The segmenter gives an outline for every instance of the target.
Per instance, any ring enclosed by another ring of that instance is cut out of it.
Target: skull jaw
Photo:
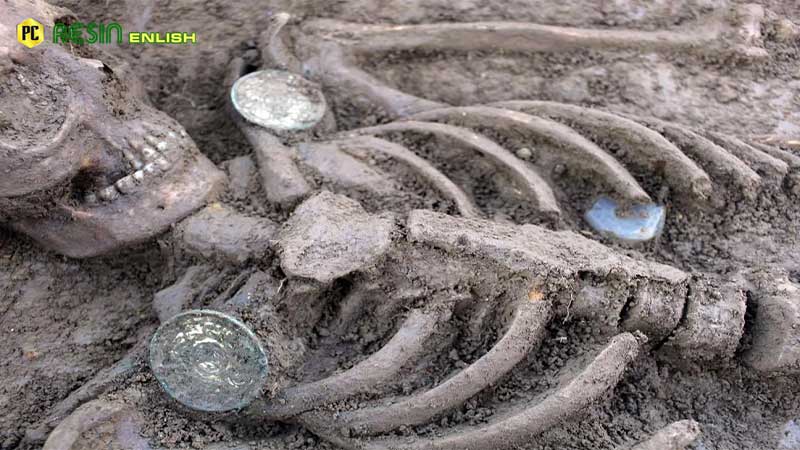
[[[45,217],[21,219],[11,224],[14,229],[31,237],[45,248],[72,258],[87,258],[108,254],[116,250],[143,242],[167,230],[171,226],[203,206],[223,189],[227,177],[203,155],[191,155],[180,170],[175,170],[170,176],[147,188],[109,203],[97,205],[69,205],[61,203]]]

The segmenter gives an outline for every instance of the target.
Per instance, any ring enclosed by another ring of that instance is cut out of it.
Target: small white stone
[[[131,148],[138,149],[142,146],[142,143],[140,141],[128,138],[126,138],[126,141]]]

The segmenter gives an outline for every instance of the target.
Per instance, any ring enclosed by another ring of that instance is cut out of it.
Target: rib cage
[[[534,226],[503,225],[481,219],[466,219],[423,210],[410,212],[400,230],[386,230],[392,245],[373,244],[386,253],[375,268],[371,259],[354,266],[343,263],[366,249],[341,246],[352,236],[377,228],[377,216],[368,214],[350,199],[324,192],[302,203],[276,239],[286,280],[282,296],[265,293],[248,280],[248,271],[234,278],[229,287],[217,286],[225,277],[191,270],[177,285],[193,287],[189,295],[213,309],[224,309],[237,298],[247,298],[240,311],[262,311],[275,334],[268,341],[278,349],[295,339],[280,330],[286,321],[302,320],[303,340],[310,338],[308,317],[317,317],[332,306],[324,304],[321,288],[307,290],[307,279],[318,282],[331,276],[327,268],[316,267],[311,261],[332,261],[336,278],[349,278],[355,283],[334,305],[332,314],[322,326],[332,331],[334,343],[358,328],[360,320],[385,320],[387,335],[370,355],[345,370],[336,370],[343,362],[330,357],[323,376],[306,375],[279,383],[280,387],[230,418],[231,420],[298,423],[329,442],[348,449],[454,449],[513,448],[571,418],[605,399],[640,352],[663,342],[666,336],[690,335],[700,347],[715,345],[705,356],[712,359],[731,357],[742,332],[744,299],[738,299],[729,319],[722,321],[731,330],[724,345],[706,340],[687,326],[691,318],[709,327],[702,313],[681,318],[686,302],[718,316],[733,295],[710,302],[703,298],[704,289],[682,271],[656,263],[634,260],[591,240]],[[394,434],[403,427],[423,426],[440,420],[502,381],[520,366],[548,338],[547,324],[566,315],[607,324],[608,331],[598,342],[603,348],[589,352],[590,359],[574,367],[554,367],[565,377],[562,386],[553,386],[529,400],[513,401],[483,425],[461,425],[446,429],[445,434],[413,439],[399,438]],[[430,357],[445,352],[454,345],[448,337],[453,332],[485,334],[487,327],[498,331],[485,353],[456,371],[401,395],[397,389],[405,377],[450,363]],[[58,427],[45,447],[49,450],[68,449],[78,434],[73,431],[98,426],[92,412],[104,408],[102,400],[92,401],[90,409],[80,408]],[[56,407],[56,411],[70,410],[134,368],[141,348],[117,365]],[[660,433],[654,436],[656,448],[682,448],[697,436],[696,424],[680,422],[665,430],[677,442],[674,447],[659,446]],[[300,318],[274,315],[277,305],[309,302]],[[336,231],[320,235],[306,231],[311,217],[318,223],[337,224]],[[384,298],[385,308],[367,308],[357,297]],[[271,359],[277,377],[287,368],[278,352]],[[358,404],[353,410],[330,414],[329,404]],[[482,292],[487,280],[496,280],[498,287]],[[678,354],[690,349],[677,340]],[[601,288],[601,303],[590,293]],[[375,281],[389,285],[374,289]],[[369,317],[353,315],[353,308]],[[194,286],[196,277],[207,280]],[[464,317],[455,321],[454,310]],[[104,421],[122,420],[117,415]],[[171,302],[169,295],[156,295]],[[406,286],[409,275],[415,281]],[[412,286],[426,286],[422,292]]]
[[[687,287],[692,282],[687,274],[669,267],[651,263],[638,265],[591,241],[572,243],[572,237],[538,229],[495,224],[478,219],[461,219],[426,211],[413,211],[406,222],[407,239],[425,251],[416,257],[435,265],[440,257],[449,258],[457,273],[475,273],[453,283],[466,287],[488,275],[468,268],[473,263],[490,267],[495,263],[526,280],[519,290],[509,287],[511,318],[489,351],[464,368],[454,372],[434,386],[425,387],[404,396],[360,402],[358,408],[333,415],[325,407],[362,392],[382,392],[396,380],[408,356],[421,357],[420,351],[437,352],[434,328],[448,323],[453,302],[446,300],[427,303],[425,311],[412,310],[385,346],[351,369],[318,381],[287,389],[249,409],[245,414],[262,419],[296,421],[323,438],[347,449],[459,449],[514,448],[599,401],[612,390],[647,341],[654,346],[677,331],[679,315],[664,311],[682,312],[685,302],[702,302],[702,286]],[[521,403],[483,425],[456,427],[434,437],[408,439],[391,436],[403,427],[420,426],[439,419],[511,373],[526,356],[541,345],[546,325],[556,316],[567,314],[589,317],[609,312],[608,305],[598,305],[585,298],[584,290],[596,286],[609,288],[604,298],[636,299],[629,305],[620,304],[615,317],[609,320],[612,337],[603,349],[567,383],[553,390],[542,400]],[[732,356],[742,331],[744,298],[728,323],[733,331],[727,348],[717,353]],[[549,286],[547,274],[563,271],[562,275],[581,273],[583,279],[570,286]],[[406,353],[394,364],[394,375],[380,362],[404,340]],[[302,205],[300,215],[313,210],[317,215],[326,216],[325,208]],[[664,331],[644,325],[648,320],[665,324]],[[465,266],[451,255],[459,252],[469,256]],[[308,201],[318,204],[332,195],[321,194]],[[311,251],[323,242],[305,244],[302,251]],[[686,446],[697,435],[683,429],[679,434],[694,436],[682,445]],[[606,275],[617,271],[616,283]],[[565,249],[560,256],[552,250]],[[629,311],[623,319],[623,307]],[[645,329],[648,337],[638,332]]]
[[[484,170],[483,175],[496,171],[508,179],[491,194],[512,193],[510,200],[533,211],[516,214],[517,222],[555,223],[572,229],[578,225],[577,220],[598,196],[608,194],[625,205],[669,202],[688,209],[713,207],[753,200],[765,190],[800,191],[800,156],[779,147],[692,128],[654,118],[625,116],[608,111],[548,101],[521,100],[471,106],[450,106],[403,93],[360,69],[355,62],[358,57],[413,49],[440,50],[456,44],[455,50],[491,48],[544,51],[583,46],[593,48],[644,48],[659,52],[687,48],[699,52],[731,51],[745,57],[763,56],[759,41],[764,12],[762,7],[746,4],[735,11],[738,22],[721,21],[704,33],[618,31],[607,36],[597,31],[512,23],[436,24],[395,27],[387,25],[366,25],[322,20],[302,24],[291,33],[288,14],[278,13],[263,36],[262,55],[267,64],[310,76],[336,92],[366,99],[396,121],[343,132],[310,146],[335,145],[324,147],[333,154],[338,149],[367,163],[359,167],[344,159],[338,164],[370,176],[347,180],[337,179],[331,167],[300,152],[299,163],[313,166],[310,177],[321,178],[323,187],[358,195],[355,191],[367,189],[380,196],[387,192],[385,179],[393,174],[375,167],[374,158],[379,153],[400,160],[455,206],[452,211],[471,218],[480,211],[487,216],[486,205],[476,205],[477,192],[465,192],[464,182],[476,174],[461,170],[460,181],[453,178],[454,166],[469,159],[448,160],[457,155],[440,147],[458,147],[493,166]],[[421,151],[412,144],[424,138],[434,142],[439,151]],[[520,150],[529,151],[532,146],[538,160],[531,163],[514,156]],[[371,140],[372,149],[360,136],[376,137],[394,143],[387,154],[387,143]],[[442,39],[458,32],[462,40]],[[415,154],[432,164],[408,158]],[[486,189],[493,183],[484,181],[478,188]],[[539,39],[511,39],[530,35]],[[737,33],[721,32],[728,26]],[[252,140],[257,149],[264,146]],[[409,136],[412,146],[403,141]]]
[[[536,290],[513,301],[514,315],[503,334],[486,354],[439,384],[389,402],[382,398],[335,416],[325,406],[376,390],[399,373],[401,367],[431,350],[430,339],[452,315],[453,302],[434,302],[410,310],[383,347],[350,369],[281,390],[243,411],[251,419],[298,423],[324,439],[347,449],[462,449],[511,448],[577,414],[610,392],[647,341],[678,362],[686,350],[704,349],[709,359],[731,359],[743,332],[745,300],[738,287],[726,286],[730,303],[706,301],[702,285],[692,285],[687,274],[672,272],[669,281],[645,274],[616,274],[615,269],[632,270],[639,262],[583,267],[570,246],[555,235],[530,237],[522,228],[477,221],[489,211],[477,198],[481,194],[462,185],[466,176],[455,177],[452,157],[459,153],[477,155],[501,177],[488,180],[501,186],[497,192],[530,205],[535,220],[573,228],[580,209],[605,192],[630,205],[670,200],[687,207],[718,206],[726,201],[753,200],[764,190],[797,189],[800,157],[779,147],[692,129],[653,118],[631,117],[596,109],[551,102],[524,100],[463,107],[448,106],[395,91],[350,64],[342,44],[313,44],[324,50],[324,67],[318,75],[326,85],[341,83],[378,101],[396,121],[332,134],[321,126],[318,140],[301,134],[289,137],[241,123],[242,129],[256,149],[266,188],[270,177],[281,179],[268,194],[274,202],[293,204],[310,196],[316,188],[326,188],[360,198],[395,195],[415,187],[406,177],[395,177],[398,184],[386,183],[397,174],[375,160],[382,158],[401,164],[452,206],[435,208],[461,215],[463,220],[425,212],[412,211],[406,225],[412,241],[423,247],[502,255],[514,273],[519,270],[516,251],[523,249],[525,264],[541,267],[525,259],[536,253],[551,254],[530,244],[542,242],[571,249],[555,267],[584,282],[562,288],[573,297],[541,302]],[[400,428],[431,423],[498,381],[541,343],[547,323],[566,308],[567,312],[605,323],[616,334],[586,367],[542,401],[523,405],[481,427],[459,427],[440,437],[405,439],[392,435]],[[264,60],[300,74],[303,64],[283,44],[281,31],[289,16],[279,15],[267,33]],[[635,448],[679,449],[689,445],[698,434],[697,423],[686,421],[674,423]],[[709,326],[708,317],[724,317],[728,326],[724,335],[710,338],[697,330]],[[579,44],[613,46],[625,40],[588,34],[582,35]],[[370,45],[362,42],[358,52],[393,50],[393,43],[378,39]],[[539,158],[531,163],[518,156],[530,147],[533,140]],[[668,198],[653,188],[661,182],[671,189]],[[455,148],[442,156],[428,150]],[[468,25],[460,30],[468,35],[476,30]],[[586,180],[600,180],[586,189]],[[442,30],[430,25],[434,36]],[[563,30],[544,30],[559,35]]]
[[[354,156],[358,150],[371,157],[381,153],[400,160],[456,205],[459,214],[470,217],[480,210],[475,204],[474,196],[467,193],[434,167],[416,158],[412,162],[409,155],[416,155],[412,146],[403,146],[402,135],[423,136],[444,139],[474,154],[482,156],[512,181],[513,188],[522,192],[538,213],[558,219],[564,214],[566,193],[559,191],[553,179],[583,175],[584,180],[600,180],[593,188],[595,194],[606,192],[629,205],[653,202],[652,197],[631,172],[638,173],[641,180],[647,175],[661,178],[682,206],[701,207],[743,199],[752,201],[764,189],[782,189],[800,168],[800,159],[788,151],[775,147],[769,148],[771,155],[753,145],[732,137],[694,131],[688,128],[651,119],[634,120],[602,111],[548,102],[516,101],[486,106],[441,108],[416,114],[405,120],[345,132],[336,140],[314,145],[335,144],[325,148],[330,152],[339,150]],[[516,150],[531,146],[524,136],[545,141],[545,147],[535,146],[542,153],[547,152],[545,165],[531,164],[515,156]],[[584,133],[599,142],[612,142],[622,156],[616,156],[576,129],[588,130]],[[484,134],[485,130],[502,137],[506,143],[502,146]],[[299,162],[309,165],[317,163],[300,155]],[[365,141],[362,135],[382,139]],[[381,192],[367,183],[361,186]],[[439,160],[434,166],[446,165],[446,161]],[[390,144],[393,152],[385,151]],[[329,179],[335,187],[337,180]]]
[[[800,158],[787,150],[645,117],[630,117],[603,110],[546,101],[520,100],[470,106],[450,106],[409,95],[390,87],[355,66],[352,55],[395,50],[407,43],[391,39],[393,29],[340,24],[319,26],[342,38],[307,34],[296,39],[300,54],[316,51],[319,58],[311,72],[324,86],[366,97],[395,121],[331,134],[321,126],[316,140],[300,134],[277,144],[256,137],[251,125],[239,122],[259,154],[262,170],[300,188],[283,197],[280,188],[268,192],[277,203],[291,203],[320,188],[341,192],[368,204],[371,198],[399,196],[399,210],[418,208],[397,192],[414,191],[418,183],[430,185],[449,206],[443,206],[436,200],[422,199],[424,207],[442,210],[471,219],[491,216],[485,200],[498,194],[531,209],[531,213],[506,212],[518,222],[548,223],[566,229],[580,226],[576,220],[598,196],[609,195],[626,205],[671,202],[683,208],[712,208],[735,202],[755,200],[763,191],[796,190]],[[682,353],[704,341],[697,327],[711,316],[729,318],[726,331],[706,342],[709,358],[731,358],[743,334],[745,302],[741,290],[727,285],[728,303],[703,303],[704,289],[696,285],[689,297],[685,281],[663,298],[645,288],[618,304],[593,304],[591,290],[580,292],[587,316],[602,316],[608,323],[619,324],[620,332],[582,373],[541,402],[522,407],[484,426],[458,428],[440,437],[401,439],[385,436],[403,427],[429,424],[498,380],[536,346],[551,313],[521,300],[514,319],[503,336],[487,354],[437,386],[385,404],[372,405],[336,415],[325,412],[325,404],[356,394],[356,387],[370,391],[387,376],[366,376],[376,357],[393,353],[392,344],[411,329],[422,327],[416,311],[410,314],[393,339],[379,352],[347,372],[279,393],[281,407],[265,401],[247,413],[262,419],[296,421],[324,439],[348,449],[454,449],[511,448],[580,411],[612,390],[643,342],[629,332],[643,331],[662,352],[680,361]],[[283,28],[289,17],[279,14],[266,34],[263,56],[268,64],[300,73],[305,65],[287,48]],[[675,432],[674,448],[683,448],[697,436],[696,423],[677,423],[640,447],[664,447],[663,437]],[[420,26],[420,44],[413,39],[414,30],[404,30],[413,44],[437,48],[437,36],[447,25]],[[467,160],[481,160],[480,180],[470,179],[476,172],[463,168]],[[617,45],[612,42],[586,34],[586,45]],[[481,27],[468,24],[458,29],[469,36],[480,35]],[[415,332],[418,346],[427,334]],[[532,146],[537,158],[525,161]],[[477,43],[489,46],[495,35]],[[413,344],[405,357],[420,350]],[[397,176],[405,169],[415,177]],[[691,317],[680,316],[687,306]],[[271,169],[268,161],[281,161]],[[636,36],[646,42],[653,36]],[[304,30],[315,30],[316,22]]]

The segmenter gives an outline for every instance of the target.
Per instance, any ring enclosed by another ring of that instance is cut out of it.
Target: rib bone
[[[511,173],[514,178],[533,198],[534,203],[542,213],[558,217],[561,213],[552,190],[544,180],[537,173],[521,164],[517,158],[507,150],[485,137],[465,129],[443,124],[412,121],[405,121],[354,130],[351,134],[360,135],[380,135],[393,132],[411,132],[431,134],[451,139],[462,145],[477,151],[487,157],[495,163]]]
[[[367,152],[387,155],[407,165],[413,169],[428,181],[447,198],[454,202],[460,214],[466,217],[480,217],[480,212],[466,193],[426,160],[420,157],[401,145],[382,139],[369,136],[358,137],[330,142],[337,145],[346,153],[350,149],[356,149]]]
[[[542,338],[545,327],[550,317],[551,304],[544,301],[533,301],[525,298],[518,301],[514,319],[506,333],[500,341],[482,357],[459,373],[431,390],[403,399],[390,405],[362,409],[349,413],[342,413],[337,418],[337,427],[348,427],[358,434],[378,434],[405,426],[422,424],[458,406],[482,390],[496,382],[522,360]]]
[[[638,354],[644,337],[623,333],[613,338],[603,351],[578,375],[565,386],[541,401],[518,412],[483,426],[456,430],[443,437],[430,438],[358,440],[343,437],[332,431],[339,420],[325,415],[303,416],[301,422],[308,428],[328,440],[347,449],[362,450],[466,450],[505,449],[523,445],[530,439],[585,409],[608,393],[620,380],[625,370]]]
[[[765,50],[756,44],[760,35],[760,22],[765,11],[756,5],[738,9],[740,22],[738,29],[741,33],[737,40],[742,43],[731,45],[724,41],[726,31],[734,27],[727,23],[725,17],[715,17],[705,23],[693,23],[691,30],[651,31],[591,29],[545,25],[532,23],[497,22],[447,23],[411,25],[368,25],[323,19],[306,22],[303,27],[305,33],[312,34],[341,44],[358,54],[368,54],[418,50],[493,51],[500,49],[511,51],[557,52],[589,48],[604,50],[622,49],[661,51],[684,50],[699,52],[719,52],[726,47],[734,53],[749,57],[766,55]]]
[[[606,152],[571,128],[555,121],[514,111],[484,106],[472,106],[470,107],[456,107],[433,110],[413,115],[408,119],[420,121],[442,121],[462,126],[491,128],[500,130],[510,135],[519,134],[523,136],[534,135],[545,139],[556,146],[558,150],[564,152],[569,161],[583,171],[591,171],[598,174],[626,200],[637,203],[648,203],[652,200],[631,175],[619,162]]]
[[[678,148],[672,143],[659,134],[633,121],[614,114],[578,106],[542,101],[509,101],[491,104],[492,106],[521,111],[531,114],[541,114],[574,123],[588,129],[594,134],[610,141],[622,140],[627,145],[629,158],[642,165],[653,173],[657,173],[663,164],[663,176],[678,192],[699,200],[704,200],[710,197],[712,189],[710,177]]]
[[[343,400],[359,393],[369,392],[397,375],[403,365],[421,354],[428,339],[436,330],[438,325],[447,321],[451,313],[451,305],[438,305],[427,310],[413,310],[397,332],[388,343],[377,352],[347,371],[332,376],[318,381],[289,388],[269,399],[260,399],[248,408],[246,414],[260,419],[275,420],[284,419],[332,402]]]

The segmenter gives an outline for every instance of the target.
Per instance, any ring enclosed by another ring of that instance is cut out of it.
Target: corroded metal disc
[[[326,112],[326,102],[320,89],[313,83],[300,76],[287,71],[273,70],[261,70],[241,77],[234,84],[231,90],[231,97],[234,108],[248,121],[268,129],[290,131],[304,130],[312,127],[320,121]]]
[[[245,325],[233,317],[216,311],[195,310],[180,314],[161,325],[152,338],[150,346],[150,367],[163,388],[174,399],[192,409],[211,412],[228,411],[244,407],[260,395],[267,379],[268,371],[267,356],[258,339]]]

